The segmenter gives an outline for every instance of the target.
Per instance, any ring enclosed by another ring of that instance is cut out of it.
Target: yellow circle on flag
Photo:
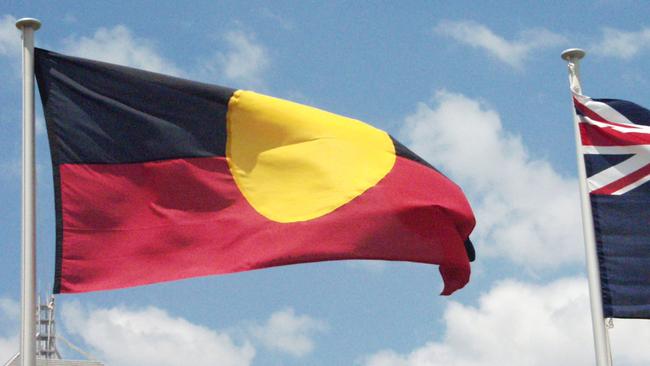
[[[227,116],[227,159],[230,170],[238,187],[251,206],[260,214],[273,221],[284,223],[310,220],[327,214],[344,205],[378,183],[392,168],[395,162],[395,148],[389,134],[359,121],[303,105],[247,91],[237,90],[230,99]]]

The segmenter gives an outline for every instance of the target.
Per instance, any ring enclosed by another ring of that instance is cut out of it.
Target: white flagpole
[[[586,171],[582,149],[579,126],[579,120],[572,103],[574,119],[574,126],[580,194],[581,198],[582,217],[589,288],[596,360],[598,366],[611,366],[611,356],[609,352],[609,341],[603,313],[600,274],[596,245],[592,211],[587,183]],[[572,48],[562,52],[561,57],[568,62],[570,88],[574,93],[582,94],[579,76],[579,63],[586,53],[580,49]]]
[[[35,227],[35,162],[34,131],[35,127],[34,110],[34,32],[39,29],[41,24],[38,20],[31,18],[22,18],[16,22],[16,27],[22,31],[23,79],[23,143],[22,166],[22,282],[21,289],[22,314],[20,348],[21,366],[36,366],[36,268]]]

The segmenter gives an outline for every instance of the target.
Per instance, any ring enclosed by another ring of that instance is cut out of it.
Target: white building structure
[[[36,339],[36,366],[104,366],[102,362],[91,360],[66,360],[62,358],[57,348],[56,322],[55,319],[55,305],[54,298],[52,295],[46,303],[40,303],[38,307],[38,315]],[[21,363],[20,354],[18,353],[3,365],[5,366],[20,366]],[[93,358],[63,338],[59,337],[71,348],[80,353],[88,358]]]

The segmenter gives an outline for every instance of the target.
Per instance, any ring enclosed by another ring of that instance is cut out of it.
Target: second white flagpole
[[[589,289],[596,360],[598,366],[611,366],[611,357],[608,346],[609,342],[603,311],[599,264],[598,260],[591,204],[589,194],[584,158],[582,152],[582,144],[580,136],[579,120],[574,107],[574,125],[578,172],[579,185],[581,200],[582,216]],[[586,55],[583,50],[574,48],[563,51],[561,57],[568,62],[570,87],[572,92],[582,95],[582,91],[579,78],[579,62]]]
[[[31,18],[22,18],[16,22],[16,27],[22,31],[23,79],[23,143],[22,166],[22,265],[21,292],[22,314],[20,346],[21,366],[36,366],[36,272],[35,219],[36,196],[34,132],[35,128],[34,105],[34,32],[39,29],[41,24],[38,20]]]

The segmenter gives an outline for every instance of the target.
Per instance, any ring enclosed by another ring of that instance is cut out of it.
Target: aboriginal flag
[[[53,164],[57,229],[55,292],[69,293],[120,288],[185,278],[236,272],[290,264],[343,259],[396,260],[438,264],[445,284],[443,294],[449,294],[467,284],[474,252],[468,237],[475,223],[470,206],[457,185],[384,132],[359,121],[314,108],[248,91],[232,89],[35,49],[35,69],[44,110]]]

